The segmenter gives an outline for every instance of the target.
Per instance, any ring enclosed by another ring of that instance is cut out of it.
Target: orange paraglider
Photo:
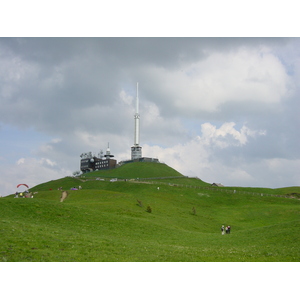
[[[18,188],[22,185],[26,186],[28,188],[30,187],[26,184],[18,184],[17,187]]]
[[[21,197],[22,198],[27,197],[29,186],[26,184],[18,184],[17,187],[18,188],[22,186],[26,187],[25,191],[22,191],[25,189],[21,189],[20,193],[19,190],[15,193],[15,198]]]

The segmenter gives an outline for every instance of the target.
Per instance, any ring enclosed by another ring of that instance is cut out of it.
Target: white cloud
[[[205,111],[210,112],[217,112],[220,106],[230,103],[259,103],[272,104],[279,103],[286,96],[290,94],[292,87],[292,82],[280,60],[269,50],[265,48],[258,48],[254,49],[244,48],[238,48],[237,50],[229,52],[217,52],[209,53],[205,59],[189,63],[176,70],[163,68],[156,66],[147,66],[144,71],[151,77],[151,81],[159,93],[161,98],[169,99],[168,103],[177,109],[180,113],[193,114]]]
[[[127,105],[132,105],[133,100],[133,96],[129,95],[123,90],[121,90],[120,94],[119,92],[119,97],[123,103],[124,102]]]
[[[244,125],[240,130],[234,129],[235,123],[233,122],[222,124],[219,128],[209,123],[202,124],[201,129],[201,135],[197,136],[185,144],[179,144],[165,148],[157,146],[143,145],[143,153],[145,156],[156,157],[167,164],[173,167],[184,175],[191,176],[199,176],[202,180],[210,182],[223,181],[226,179],[226,184],[231,185],[238,185],[246,181],[251,185],[256,183],[253,172],[249,171],[247,163],[244,159],[236,159],[236,164],[228,166],[224,164],[222,155],[228,155],[228,153],[222,154],[222,149],[231,148],[231,159],[235,156],[236,148],[244,147],[249,141],[249,137],[253,137],[266,134],[265,132],[252,130]]]
[[[205,145],[209,145],[213,144],[219,146],[217,147],[223,148],[227,147],[232,144],[237,145],[245,145],[248,140],[247,136],[254,137],[257,135],[263,135],[266,133],[263,130],[259,131],[250,130],[249,128],[244,125],[239,132],[234,127],[236,124],[233,122],[226,122],[218,129],[213,125],[209,123],[205,123],[201,125],[202,136],[198,138],[200,138]]]
[[[1,181],[0,186],[2,196],[15,193],[17,184],[22,183],[28,184],[30,188],[41,183],[60,178],[72,175],[72,171],[62,168],[55,162],[47,158],[35,159],[37,158],[22,158],[17,161],[15,165],[11,165],[6,171],[5,175],[7,180]]]
[[[157,146],[144,145],[143,150],[144,156],[157,157],[162,162],[167,164],[177,170],[184,175],[189,176],[194,176],[198,177],[204,181],[209,183],[218,182],[228,186],[248,186],[267,187],[272,188],[290,186],[300,186],[300,173],[293,170],[300,169],[300,159],[263,159],[258,161],[254,161],[247,160],[247,157],[235,159],[236,163],[232,163],[229,165],[224,164],[223,159],[215,154],[212,147],[208,147],[204,140],[198,137],[186,144],[179,144],[171,148],[164,148]],[[232,151],[231,157],[235,157],[235,150],[233,150],[238,145],[231,147]],[[286,176],[289,172],[290,176]]]
[[[24,164],[25,162],[25,158],[21,158],[15,163],[18,165]]]
[[[44,164],[45,164],[52,167],[57,165],[57,163],[53,161],[49,160],[51,159],[45,158],[43,158],[39,160],[39,163],[43,165]]]

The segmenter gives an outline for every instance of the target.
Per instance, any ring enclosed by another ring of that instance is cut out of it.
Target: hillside
[[[135,162],[133,163],[128,163],[121,166],[115,169],[97,171],[85,174],[84,177],[88,178],[95,177],[105,177],[107,178],[112,177],[132,179],[141,178],[148,178],[171,177],[185,177],[174,169],[165,164],[161,163],[143,162]]]
[[[185,178],[175,170],[163,164],[140,163],[125,165],[110,172],[94,172],[83,178],[66,177],[39,185],[30,190],[35,193],[33,198],[14,198],[10,196],[2,198],[0,202],[1,235],[0,246],[0,260],[5,261],[300,261],[298,234],[300,228],[299,213],[300,198],[285,198],[277,196],[300,192],[300,187],[295,187],[275,190],[254,188],[213,188],[208,184],[198,179]],[[110,182],[111,178],[156,178],[152,180],[133,180]],[[220,230],[222,224],[232,226],[231,234],[222,236]],[[68,192],[68,196],[62,203],[60,187]],[[69,190],[80,185],[82,190]],[[160,177],[177,177],[178,178],[156,179]],[[100,177],[105,180],[95,180]]]

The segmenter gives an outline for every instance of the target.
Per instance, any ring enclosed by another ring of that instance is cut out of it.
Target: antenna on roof
[[[110,159],[110,158],[115,156],[113,155],[111,155],[110,152],[109,144],[108,142],[108,147],[106,151],[106,154],[103,156],[107,158],[105,159]]]

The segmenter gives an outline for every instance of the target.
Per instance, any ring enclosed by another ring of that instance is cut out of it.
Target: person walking
[[[228,234],[230,234],[231,226],[229,225],[227,226],[228,230]]]
[[[225,229],[223,224],[221,227],[221,234],[224,235],[225,233]]]

